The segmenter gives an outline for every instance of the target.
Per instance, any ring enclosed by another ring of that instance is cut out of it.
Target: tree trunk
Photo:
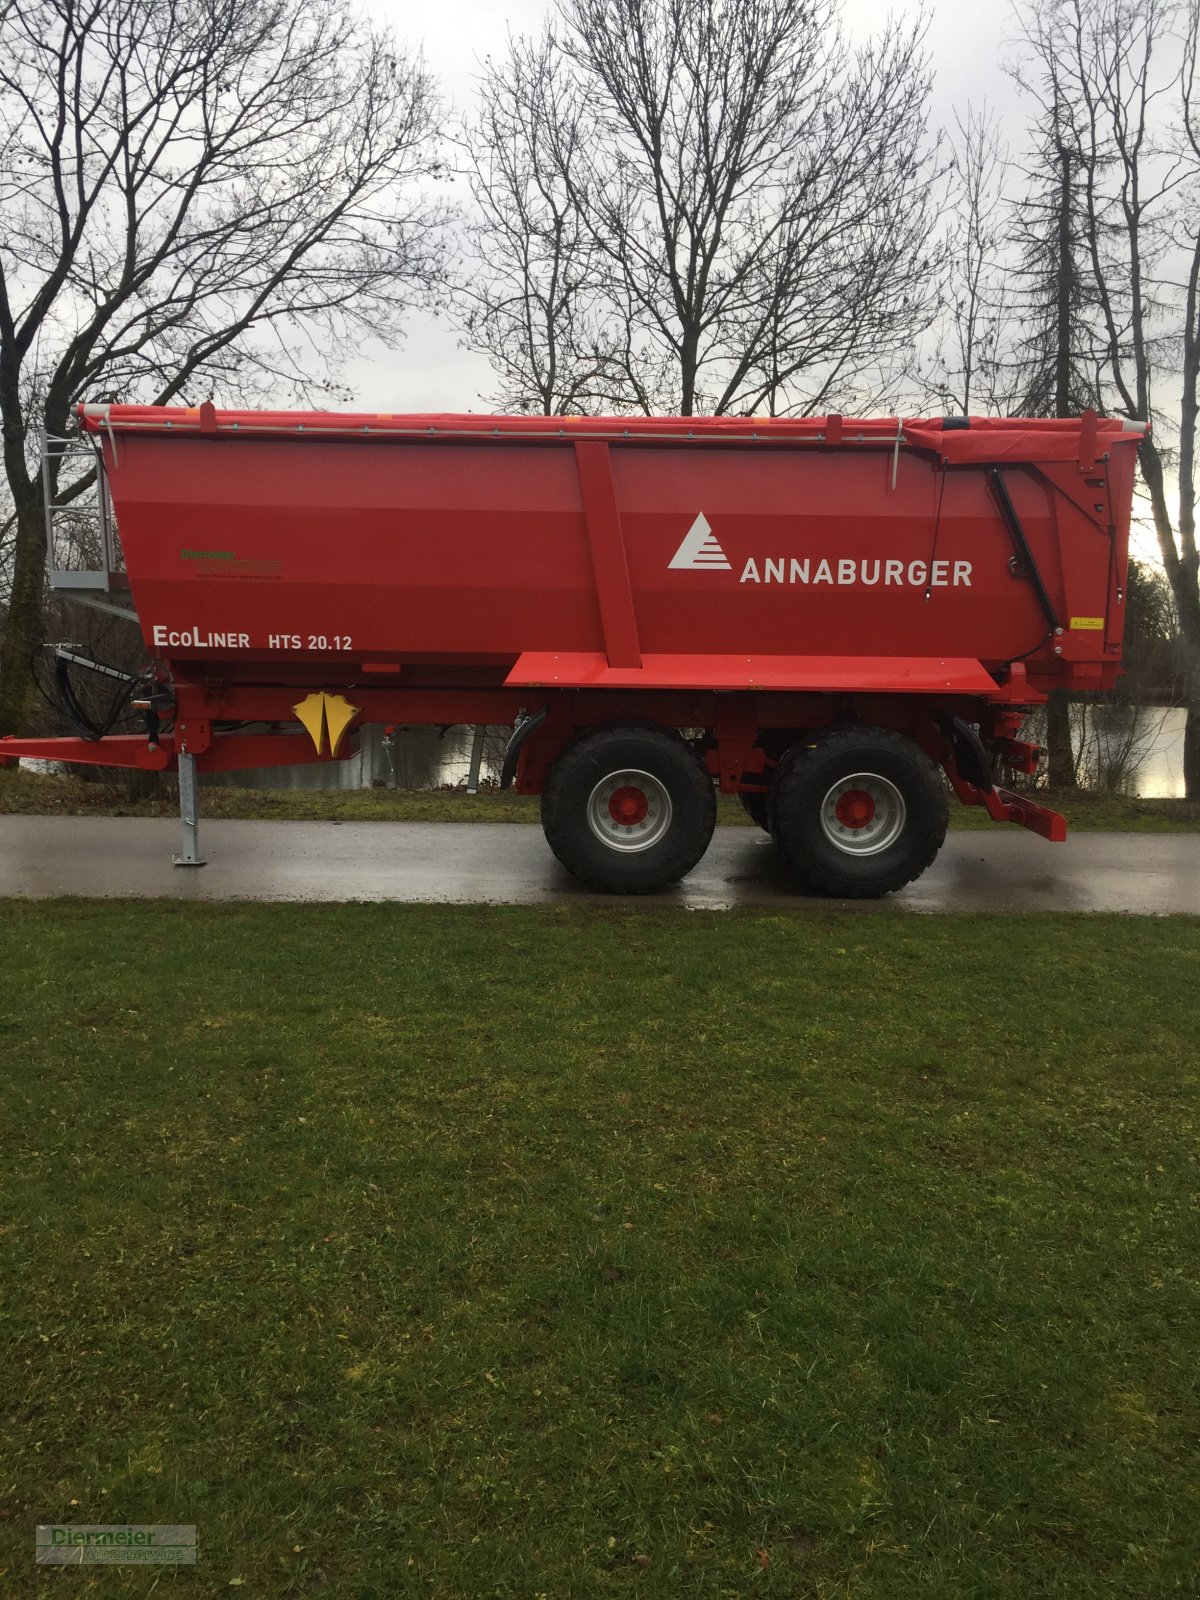
[[[1150,493],[1153,516],[1164,567],[1177,606],[1181,636],[1185,701],[1188,709],[1185,737],[1184,766],[1187,799],[1200,799],[1200,728],[1196,726],[1200,711],[1200,590],[1197,583],[1197,560],[1186,547],[1181,555],[1169,512],[1163,463],[1154,438],[1146,437],[1139,448],[1139,461],[1143,479]]]
[[[1055,417],[1067,418],[1071,413],[1072,334],[1073,327],[1071,205],[1071,166],[1069,152],[1058,136],[1058,105],[1055,109],[1055,130],[1059,163],[1059,180],[1055,309]],[[1049,786],[1055,790],[1074,791],[1079,784],[1071,734],[1069,700],[1065,690],[1052,690],[1048,698],[1046,716]]]
[[[1184,689],[1187,712],[1184,735],[1183,766],[1186,799],[1200,801],[1200,638],[1193,618],[1189,615],[1181,619],[1183,625],[1181,629],[1184,657]]]
[[[1186,798],[1193,800],[1200,799],[1200,700],[1193,700],[1188,707],[1185,725],[1183,762]]]
[[[695,388],[698,369],[699,347],[699,332],[688,329],[683,335],[680,346],[680,416],[690,416],[694,414],[695,402]]]
[[[1070,703],[1066,690],[1052,690],[1049,695],[1046,708],[1046,730],[1049,786],[1056,791],[1074,791],[1078,786],[1078,777],[1070,723]]]
[[[1069,152],[1060,142],[1059,147],[1060,173],[1060,190],[1059,194],[1056,293],[1055,415],[1061,419],[1071,415],[1072,340],[1073,287],[1072,278],[1074,244],[1071,231],[1071,168]]]
[[[12,586],[0,649],[0,735],[24,732],[35,694],[31,659],[44,640],[44,608],[46,537],[41,495],[31,482],[13,491],[17,502],[17,526]]]

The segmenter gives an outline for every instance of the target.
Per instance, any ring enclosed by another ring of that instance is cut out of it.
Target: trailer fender
[[[518,722],[507,743],[501,771],[499,786],[502,791],[511,787],[515,777],[521,750],[525,743],[544,723],[548,715],[548,707],[525,718]]]
[[[943,720],[943,731],[952,750],[956,767],[960,776],[984,794],[990,793],[993,787],[990,766],[986,750],[976,729],[957,716]]]

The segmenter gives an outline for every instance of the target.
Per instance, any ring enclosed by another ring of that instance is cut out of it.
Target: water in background
[[[1150,798],[1185,798],[1185,788],[1183,766],[1184,736],[1187,714],[1183,708],[1142,708],[1152,725],[1144,749],[1140,750],[1129,777],[1123,787],[1123,793]],[[1102,728],[1096,728],[1097,737],[1103,740],[1109,737]]]
[[[474,730],[455,726],[442,736],[433,728],[404,729],[386,741],[382,727],[371,724],[362,730],[359,752],[344,761],[221,773],[201,778],[201,783],[265,789],[330,790],[382,787],[408,789],[466,786]],[[1177,708],[1137,707],[1138,729],[1131,747],[1128,725],[1121,720],[1129,708],[1112,708],[1118,715],[1110,716],[1107,708],[1080,707],[1088,748],[1100,757],[1126,749],[1130,757],[1121,789],[1125,794],[1153,798],[1184,798],[1183,748],[1186,711]],[[489,728],[486,733],[480,779],[485,784],[498,780],[509,728]],[[29,770],[58,771],[60,763],[22,760],[21,766]],[[1027,737],[1039,740],[1039,729],[1026,723]]]
[[[1187,713],[1184,709],[1142,705],[1081,703],[1071,706],[1072,742],[1077,755],[1079,782],[1082,789],[1150,798],[1184,798],[1183,748]],[[1022,728],[1022,737],[1036,743],[1045,743],[1045,711],[1040,708],[1028,716]]]
[[[432,728],[405,729],[386,742],[380,726],[363,728],[359,753],[345,761],[215,775],[211,781],[247,787],[275,789],[352,789],[381,785],[404,790],[466,785],[474,730],[456,726],[441,736]],[[1095,760],[1115,759],[1119,751],[1128,754],[1127,768],[1121,792],[1148,797],[1184,797],[1183,745],[1186,711],[1174,707],[1101,708],[1079,707],[1087,753]],[[482,782],[494,782],[499,776],[509,729],[487,729],[481,773]],[[1131,713],[1137,723],[1132,732],[1129,725]],[[1028,736],[1038,738],[1036,728]]]
[[[201,782],[261,789],[311,790],[346,790],[381,786],[408,790],[467,785],[474,729],[457,725],[441,736],[436,728],[401,729],[388,740],[381,725],[368,725],[362,728],[358,753],[345,760],[215,774]],[[510,728],[486,729],[480,775],[483,784],[498,781]]]

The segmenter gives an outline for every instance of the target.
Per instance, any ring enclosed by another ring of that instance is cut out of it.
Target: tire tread
[[[584,730],[565,748],[549,774],[541,799],[541,817],[544,834],[555,856],[571,874],[599,892],[622,894],[656,893],[686,875],[706,852],[716,823],[716,800],[711,778],[692,750],[676,732],[648,723],[631,723]],[[681,785],[681,798],[695,802],[672,807],[681,816],[663,841],[640,856],[620,857],[615,851],[602,854],[603,848],[590,832],[576,791],[582,783],[588,790],[606,774],[621,767],[647,763],[647,749],[663,761]],[[630,752],[631,741],[642,743],[642,756]]]
[[[947,797],[936,766],[912,739],[893,730],[849,723],[800,739],[782,758],[769,793],[769,818],[772,837],[788,864],[807,886],[822,894],[855,899],[876,898],[904,887],[923,873],[934,861],[943,843],[949,820]],[[874,756],[905,763],[917,788],[918,805],[906,795],[908,821],[902,837],[903,851],[893,845],[878,858],[866,858],[861,862],[815,859],[804,847],[812,796],[808,791],[816,767],[835,765],[837,754],[854,750],[856,762]],[[868,862],[878,867],[873,875],[867,870]]]

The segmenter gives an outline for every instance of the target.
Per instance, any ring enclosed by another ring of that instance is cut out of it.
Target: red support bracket
[[[1087,409],[1082,414],[1081,421],[1078,465],[1081,472],[1090,472],[1095,468],[1098,445],[1098,413],[1093,409]]]
[[[1029,775],[1033,774],[1037,771],[1043,751],[1042,747],[1036,744],[1014,738],[997,737],[990,741],[990,749],[999,756],[1005,764],[1016,771]]]
[[[22,757],[80,764],[143,770],[166,770],[172,763],[172,752],[164,745],[151,745],[144,735],[111,735],[99,740],[90,741],[79,738],[21,738],[9,737],[0,741],[0,758],[6,766],[15,764]]]
[[[715,770],[722,793],[735,793],[741,786],[743,774],[749,771],[761,771],[763,767],[763,751],[754,749],[757,736],[757,724],[752,708],[744,704],[719,706],[715,720],[718,759]]]
[[[640,668],[642,664],[636,617],[608,445],[602,441],[576,442],[575,451],[586,529],[598,599],[605,652],[609,667]]]
[[[338,758],[316,754],[308,734],[212,735],[210,724],[191,723],[192,743],[165,735],[163,743],[151,745],[143,735],[110,735],[94,742],[70,737],[35,739],[0,739],[0,766],[16,766],[21,757],[135,770],[176,771],[178,753],[195,755],[197,771],[206,772],[236,770],[285,765],[328,763]],[[200,727],[208,731],[202,742],[197,738]],[[347,746],[345,755],[355,753]]]
[[[198,757],[208,750],[213,741],[212,722],[206,719],[178,719],[175,724],[173,738],[174,747],[177,753],[188,754]]]
[[[1034,832],[1051,842],[1065,842],[1068,830],[1066,820],[1062,815],[1027,798],[999,788],[984,792],[958,775],[953,759],[949,758],[945,763],[945,769],[957,796],[963,804],[983,806],[994,821],[1014,823]]]
[[[994,789],[991,793],[983,796],[983,802],[993,820],[1016,823],[1052,842],[1065,842],[1068,831],[1066,819],[1061,815],[1026,798],[1001,789]]]

